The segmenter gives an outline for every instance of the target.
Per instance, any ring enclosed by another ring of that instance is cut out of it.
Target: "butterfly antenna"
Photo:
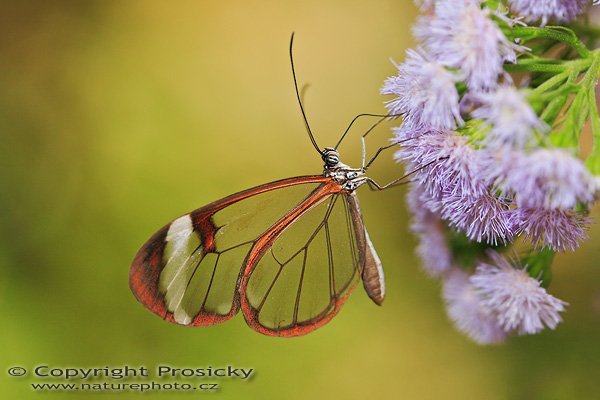
[[[297,98],[308,134],[313,145],[318,153],[322,155],[323,153],[317,144],[308,122],[303,105],[298,87],[293,58],[293,49],[294,31],[291,36],[290,45],[290,58],[293,77],[296,94]]]

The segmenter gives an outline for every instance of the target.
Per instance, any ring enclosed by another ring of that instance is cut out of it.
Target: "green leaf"
[[[486,257],[487,251],[491,249],[499,251],[502,251],[506,249],[506,245],[492,245],[485,243],[479,243],[471,240],[463,233],[453,230],[448,233],[448,242],[454,258],[457,264],[463,266],[468,269],[472,269],[478,261]]]
[[[530,276],[540,281],[543,288],[548,288],[552,278],[552,271],[551,269],[555,254],[553,251],[547,248],[543,248],[542,250],[532,253],[521,259],[521,263],[525,266],[526,270]]]

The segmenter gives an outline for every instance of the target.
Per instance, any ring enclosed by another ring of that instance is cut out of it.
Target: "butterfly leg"
[[[366,178],[365,180],[369,187],[372,191],[379,191],[387,189],[393,187],[412,182],[411,180],[402,181],[409,175],[405,175],[384,185],[381,185],[372,179],[370,178]]]
[[[362,146],[362,155],[361,170],[365,172],[368,167],[365,163],[366,159],[366,136],[371,132],[380,124],[390,116],[384,116],[377,121],[363,134],[361,138]],[[373,158],[370,162],[369,160],[369,165],[373,162]],[[378,152],[382,151],[380,149]]]
[[[364,178],[365,182],[369,185],[370,190],[384,190],[393,187],[412,182],[412,180],[405,180],[414,174],[424,169],[441,160],[447,159],[449,157],[442,157],[436,160],[435,160],[417,168],[394,180],[384,185],[379,184],[371,178],[367,177]],[[391,144],[388,148],[392,146]]]
[[[352,120],[347,128],[342,135],[340,139],[334,148],[337,149],[341,143],[356,120],[357,120],[361,117],[367,116],[376,117],[381,117],[372,126],[368,128],[366,132],[361,136],[362,148],[362,156],[361,169],[364,173],[375,160],[379,155],[382,151],[393,147],[405,141],[415,139],[411,138],[395,142],[389,145],[379,148],[373,157],[366,163],[366,137],[380,124],[387,119],[392,118],[396,118],[402,116],[402,114],[388,114],[384,115],[380,114],[359,114]],[[422,135],[416,136],[418,137]]]
[[[365,165],[365,156],[366,150],[364,137],[362,138],[363,146],[363,156],[362,171],[365,172],[371,165],[380,154],[383,151],[396,146],[400,143],[396,142],[392,143],[386,146],[380,147],[367,163]]]
[[[400,117],[402,114],[379,114],[363,113],[359,114],[353,118],[348,126],[344,132],[341,136],[334,148],[334,149],[338,150],[337,149],[341,143],[348,133],[351,128],[358,119],[362,117],[378,117],[382,118],[372,126],[369,129],[364,135],[365,136],[384,120],[388,118],[393,118]]]
[[[363,147],[362,149],[363,153],[362,171],[365,172],[372,164],[380,154],[383,151],[400,145],[405,142],[419,138],[426,134],[420,134],[420,135],[413,137],[397,141],[395,141],[388,145],[379,148],[367,163],[365,165],[365,158],[366,148],[364,136],[363,135],[362,142]]]

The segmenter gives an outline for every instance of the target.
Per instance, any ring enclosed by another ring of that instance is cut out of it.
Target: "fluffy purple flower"
[[[408,49],[406,61],[398,67],[398,75],[387,79],[381,90],[381,94],[391,94],[397,97],[385,103],[391,114],[403,114],[404,120],[415,126],[426,126],[436,129],[454,129],[457,124],[463,124],[459,113],[458,106],[459,97],[455,85],[459,78],[439,64],[430,60],[424,52]]]
[[[579,246],[579,243],[587,238],[586,229],[587,231],[591,220],[570,210],[527,209],[519,208],[511,215],[513,225],[518,227],[518,233],[524,233],[536,248],[546,246],[550,248],[554,251],[563,252],[568,250],[573,251]]]
[[[495,197],[488,193],[474,197],[445,196],[442,201],[442,217],[449,222],[449,225],[455,227],[466,234],[469,239],[478,242],[484,241],[489,244],[497,245],[512,240],[515,232],[515,226],[511,215],[512,211],[504,199]]]
[[[527,154],[515,153],[512,162],[506,166],[505,181],[499,185],[504,191],[516,193],[517,203],[520,207],[528,208],[565,209],[572,209],[580,202],[586,204],[594,201],[595,181],[581,160],[572,156],[566,151],[562,149],[540,149]]]
[[[505,258],[495,252],[490,252],[490,257],[493,264],[481,263],[476,269],[476,273],[469,278],[469,282],[474,288],[483,306],[492,311],[501,327],[507,332],[514,331],[521,335],[538,333],[546,326],[552,329],[562,320],[559,314],[565,310],[566,303],[552,296],[540,285],[540,281],[533,278],[523,269],[513,265]]]
[[[489,17],[489,12],[480,8],[479,1],[458,0],[460,1],[441,0],[436,2],[434,15],[422,16],[415,26],[414,31],[415,36],[424,43],[425,48],[432,57],[442,65],[452,68],[457,68],[465,74],[469,88],[473,90],[480,90],[496,86],[499,75],[503,73],[503,65],[504,61],[515,62],[516,58],[515,51],[522,49],[513,43],[509,42],[500,29]]]
[[[474,287],[469,281],[468,275],[460,269],[453,269],[444,282],[443,287],[443,296],[446,306],[448,315],[458,329],[479,344],[487,344],[500,343],[505,340],[506,334],[497,321],[491,311],[482,304],[478,295]]]
[[[452,226],[463,232],[472,240],[479,242],[484,241],[491,244],[497,244],[512,239],[514,231],[507,202],[490,194],[489,189],[491,181],[486,173],[490,168],[491,156],[484,150],[474,149],[468,142],[468,137],[449,131],[426,134],[406,142],[404,147],[395,155],[397,159],[407,162],[409,170],[414,171],[414,180],[422,186],[428,194],[427,199],[421,199],[424,205],[431,211],[437,213]]]
[[[417,235],[419,242],[416,251],[423,263],[424,270],[432,277],[439,277],[446,273],[450,268],[452,263],[452,254],[447,241],[445,224],[437,213],[430,211],[426,204],[424,203],[423,198],[428,196],[419,185],[413,184],[407,196],[409,208],[412,214],[411,229]]]
[[[582,12],[589,0],[509,0],[510,5],[512,10],[519,15],[524,17],[529,22],[541,21],[541,25],[545,25],[550,20],[568,22],[574,19]]]
[[[511,86],[502,86],[493,91],[477,94],[477,99],[481,105],[470,114],[475,118],[484,120],[490,128],[484,140],[486,146],[494,148],[502,148],[506,146],[513,148],[522,149],[534,139],[534,129],[540,130],[544,127],[531,107],[522,92]]]
[[[412,120],[406,120],[398,127],[392,128],[395,137],[393,141],[402,145],[411,146],[409,139],[413,139],[421,136],[426,134],[435,133],[432,129],[426,126],[420,125],[415,124]]]
[[[485,169],[489,158],[485,152],[474,149],[468,142],[468,138],[451,131],[425,134],[405,143],[402,149],[395,154],[396,159],[407,162],[410,169],[415,171],[415,179],[434,197],[439,197],[443,194],[447,195],[470,196],[476,197],[486,192],[488,183],[481,171]]]

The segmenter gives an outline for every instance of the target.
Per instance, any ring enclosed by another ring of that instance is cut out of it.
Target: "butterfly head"
[[[364,172],[360,169],[354,169],[341,162],[339,154],[334,148],[325,148],[322,152],[322,158],[324,162],[324,176],[330,177],[340,184],[346,189],[352,191],[367,181],[363,178]]]
[[[325,164],[324,166],[326,169],[330,169],[335,168],[340,166],[340,157],[338,152],[334,148],[330,148],[328,147],[324,149],[323,148],[322,157],[322,158]]]

